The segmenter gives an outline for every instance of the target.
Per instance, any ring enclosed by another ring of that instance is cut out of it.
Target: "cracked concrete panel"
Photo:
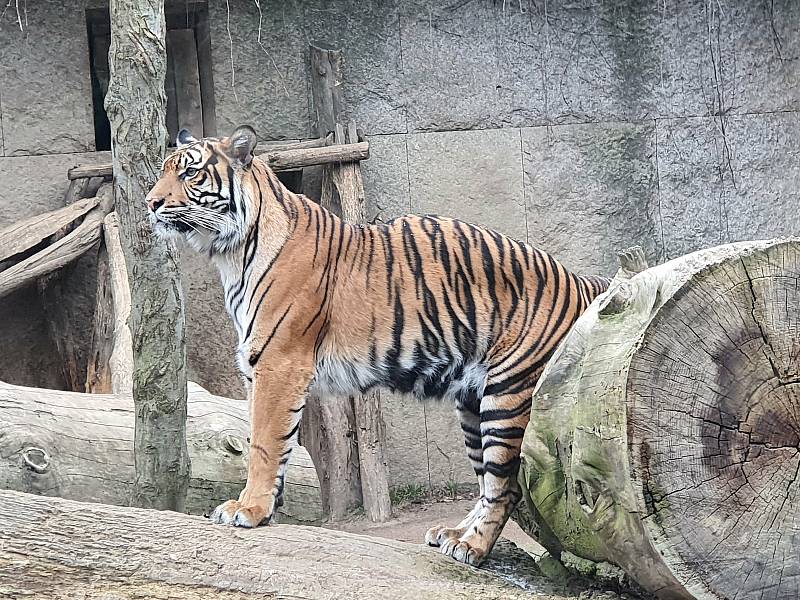
[[[370,136],[368,140],[370,145],[370,158],[360,163],[364,182],[366,202],[367,221],[385,222],[393,218],[410,212],[409,182],[405,134],[393,135]]]
[[[382,412],[386,428],[386,450],[389,457],[389,482],[391,488],[410,484],[439,487],[448,482],[463,483],[476,483],[476,479],[467,457],[459,422],[454,406],[451,402],[431,401],[420,401],[410,396],[381,392]]]
[[[735,187],[729,199],[727,208],[728,222],[728,234],[731,241],[735,241],[799,235],[798,207],[800,203],[800,116],[796,113],[775,113],[773,114],[733,116],[729,118],[731,136],[733,180]]]
[[[251,124],[262,140],[309,138],[306,72],[306,51],[298,25],[301,15],[296,3],[277,0],[260,0],[261,14],[257,4],[249,0],[230,0],[230,15],[224,2],[209,2],[209,20],[212,49],[214,87],[218,135],[229,135],[238,125]]]
[[[396,0],[364,3],[359,0],[312,0],[302,3],[302,15],[299,23],[305,40],[304,60],[308,60],[308,44],[313,43],[322,47],[342,49],[344,58],[344,100],[347,113],[366,134],[406,133],[406,120],[402,73],[399,13]],[[309,107],[311,99],[309,87]]]
[[[4,10],[0,26],[0,79],[2,83],[4,154],[8,156],[92,151],[95,145],[86,19],[83,2],[71,1],[41,0],[36,2],[20,3],[22,31],[17,20],[17,13],[13,5]]]
[[[665,254],[665,259],[671,259],[701,248],[717,245],[728,241],[727,230],[726,200],[731,174],[727,166],[726,151],[722,139],[717,136],[718,122],[713,118],[659,119],[657,128],[658,166]]]
[[[618,267],[616,252],[636,244],[641,245],[651,265],[658,262],[662,252],[658,215],[658,190],[655,149],[655,133],[653,124],[606,123],[581,125],[565,125],[546,128],[525,128],[522,132],[529,242],[560,260],[568,268],[584,274],[613,275]]]
[[[523,191],[520,130],[508,129],[421,133],[408,135],[408,149],[411,207],[414,214],[434,214],[458,218],[472,223],[489,227],[519,240],[526,241],[526,218]]]
[[[669,258],[726,242],[797,235],[800,231],[797,221],[798,190],[800,186],[800,119],[795,112],[757,115],[735,115],[722,119],[710,117],[659,121],[658,128],[659,168],[665,243]]]
[[[684,0],[670,5],[664,3],[655,8],[660,21],[657,44],[661,51],[661,78],[655,90],[659,99],[659,114],[665,116],[686,116],[792,110],[797,109],[800,101],[797,91],[800,80],[800,32],[796,27],[800,14],[800,5],[792,0],[782,0],[757,6],[740,3],[697,3]]]
[[[445,6],[434,6],[435,3],[403,0],[400,6],[404,93],[407,99],[408,131],[459,130],[501,126],[503,112],[497,88],[499,63],[495,37],[495,25],[490,2],[462,2]]]
[[[630,0],[610,3],[583,2],[542,4],[525,2],[495,4],[494,11],[496,20],[501,82],[500,92],[508,102],[506,119],[514,125],[534,125],[548,123],[594,122],[611,119],[633,120],[646,118],[654,112],[652,93],[658,79],[659,69],[658,49],[653,46],[654,11],[645,3]]]
[[[463,434],[460,427],[460,422],[454,404],[449,401],[428,401],[425,406],[425,422],[427,430],[427,450],[431,483],[435,487],[450,482],[460,484],[477,484],[477,479],[467,456]]]

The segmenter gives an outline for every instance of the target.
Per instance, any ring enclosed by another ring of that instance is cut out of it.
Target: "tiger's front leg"
[[[258,368],[257,364],[253,374],[250,409],[251,413],[251,432],[247,483],[237,500],[230,500],[217,507],[210,516],[212,522],[250,528],[269,523],[282,500],[284,475],[291,451],[296,442],[307,390],[312,377],[312,369],[297,360],[289,360],[285,354],[279,364],[273,362],[270,367]],[[261,362],[269,364],[269,358],[262,357]]]

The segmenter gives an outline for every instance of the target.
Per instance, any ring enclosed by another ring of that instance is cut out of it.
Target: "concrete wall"
[[[657,0],[590,2],[438,2],[330,0],[297,1],[261,0],[261,16],[252,0],[230,0],[230,21],[224,0],[209,1],[217,125],[223,135],[242,122],[252,123],[263,137],[271,139],[307,137],[311,131],[306,46],[313,40],[343,47],[347,61],[345,95],[353,116],[370,137],[372,156],[363,165],[371,214],[385,219],[408,211],[450,214],[488,225],[550,251],[570,267],[585,272],[614,273],[616,250],[638,242],[654,263],[703,247],[736,240],[799,233],[798,192],[800,181],[800,4],[789,0],[760,3]],[[6,221],[57,205],[65,183],[52,182],[44,168],[60,170],[92,147],[91,100],[81,2],[44,2],[28,3],[27,35],[20,34],[8,12],[0,30],[0,110],[3,156],[0,160],[0,203]],[[385,400],[393,484],[471,479],[452,407],[391,397]],[[222,308],[216,274],[196,258],[187,255],[184,268],[188,299],[190,375],[216,393],[239,394],[232,357],[233,335]],[[41,320],[5,325],[5,338],[27,339],[41,350]],[[9,357],[0,368],[0,377],[20,380],[28,376]],[[0,311],[12,312],[25,297],[0,302]],[[24,186],[15,175],[27,168]]]

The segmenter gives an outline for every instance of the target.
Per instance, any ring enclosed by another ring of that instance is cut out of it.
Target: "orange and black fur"
[[[227,306],[239,337],[238,362],[247,385],[251,411],[251,443],[247,483],[238,500],[228,500],[212,513],[213,522],[249,527],[269,522],[282,500],[283,477],[310,387],[322,396],[352,394],[377,386],[426,398],[451,398],[459,414],[469,457],[480,483],[480,499],[466,518],[455,527],[438,526],[428,531],[426,541],[457,560],[476,565],[488,555],[521,494],[517,481],[521,443],[530,412],[532,390],[548,358],[579,315],[608,284],[608,279],[576,276],[547,254],[489,229],[448,218],[406,216],[382,225],[350,225],[305,197],[288,191],[264,162],[253,156],[257,136],[250,127],[240,127],[229,138],[196,140],[182,130],[177,151],[165,160],[161,177],[147,197],[151,221],[159,235],[180,235],[219,266]]]

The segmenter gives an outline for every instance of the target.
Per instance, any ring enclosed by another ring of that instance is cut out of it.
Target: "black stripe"
[[[286,309],[282,316],[277,322],[274,327],[261,349],[255,355],[251,355],[249,362],[250,365],[253,366],[257,363],[266,348],[269,344],[273,338],[279,327],[292,307],[291,303]]]

